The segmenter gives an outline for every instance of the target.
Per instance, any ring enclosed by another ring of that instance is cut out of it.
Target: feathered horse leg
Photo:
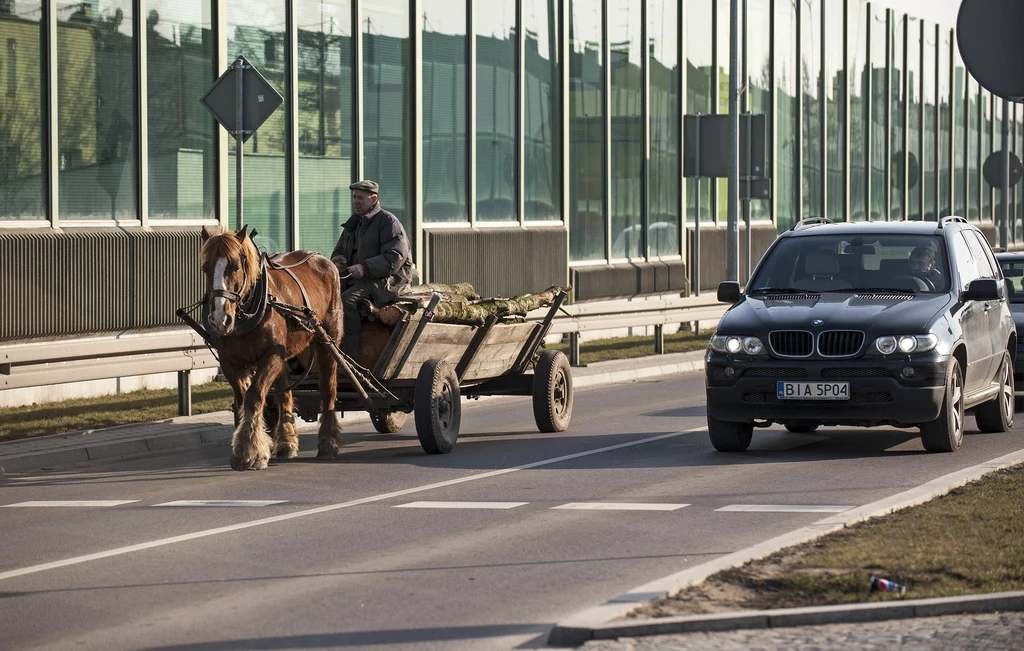
[[[240,422],[233,435],[232,444],[231,466],[234,470],[263,469],[267,467],[273,442],[267,432],[263,417],[263,409],[270,387],[283,368],[283,360],[280,355],[269,352],[257,366],[257,370],[245,395]]]
[[[274,457],[281,459],[290,459],[298,456],[299,444],[294,425],[295,420],[294,413],[294,403],[291,390],[277,395],[278,417],[273,437],[274,443]]]

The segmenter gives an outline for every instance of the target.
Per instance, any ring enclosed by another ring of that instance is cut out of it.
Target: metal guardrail
[[[199,335],[189,328],[135,333],[120,333],[79,338],[0,344],[0,390],[47,386],[66,383],[173,372],[178,372],[179,415],[191,414],[191,371],[216,368],[218,363]],[[563,307],[553,320],[548,334],[570,334],[570,364],[579,365],[579,333],[634,327],[655,326],[655,353],[664,353],[663,325],[720,319],[727,307],[711,295],[693,297],[575,304]],[[546,307],[527,314],[527,320],[540,321],[545,317]]]

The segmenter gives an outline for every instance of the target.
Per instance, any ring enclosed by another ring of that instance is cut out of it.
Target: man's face
[[[377,195],[361,190],[354,190],[352,193],[352,203],[355,213],[360,215],[364,215],[372,209],[377,200]]]
[[[926,273],[932,270],[934,266],[934,261],[930,258],[926,256],[912,256],[909,262],[911,271],[917,273]]]

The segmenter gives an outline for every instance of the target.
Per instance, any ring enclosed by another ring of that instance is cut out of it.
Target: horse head
[[[231,333],[237,321],[237,311],[255,285],[260,273],[260,255],[247,230],[247,225],[236,231],[218,229],[211,231],[203,226],[202,235],[201,262],[206,281],[209,304],[209,324],[217,335],[223,336]]]

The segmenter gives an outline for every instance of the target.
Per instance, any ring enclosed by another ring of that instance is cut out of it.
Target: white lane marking
[[[855,506],[833,505],[779,505],[757,504],[736,504],[723,507],[715,510],[721,512],[785,512],[832,513],[840,513],[855,508]]]
[[[168,502],[155,504],[152,506],[161,507],[260,507],[284,503],[288,500],[179,500]]]
[[[395,508],[413,508],[436,509],[510,509],[528,504],[528,502],[467,502],[445,501],[417,501],[404,504],[396,505]]]
[[[0,506],[5,508],[24,507],[28,508],[33,507],[111,507],[136,502],[139,500],[54,500],[50,501],[27,501]]]
[[[387,493],[295,512],[169,537],[41,564],[0,572],[0,580],[8,579],[55,569],[202,538],[334,511],[342,509],[460,484],[504,475],[524,470],[545,466],[612,451],[659,441],[695,432],[707,431],[705,425],[685,430],[562,456],[512,467]]]
[[[674,511],[691,505],[689,504],[657,503],[607,503],[586,502],[582,503],[568,503],[560,506],[550,507],[554,510],[621,510],[644,511]]]

